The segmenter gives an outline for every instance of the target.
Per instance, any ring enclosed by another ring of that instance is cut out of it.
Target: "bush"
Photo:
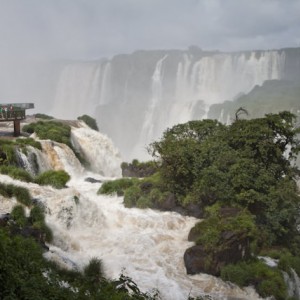
[[[36,205],[31,209],[30,214],[30,220],[33,225],[36,222],[43,222],[45,218],[43,209],[40,206]]]
[[[230,281],[237,284],[242,287],[245,286],[254,285],[260,296],[265,297],[273,296],[279,300],[283,300],[287,299],[287,293],[286,286],[284,281],[283,276],[279,270],[275,268],[271,268],[260,261],[254,261],[250,262],[241,262],[237,264],[233,265],[228,265],[224,267],[221,271],[221,278],[226,281]]]
[[[137,179],[134,179],[122,178],[120,179],[116,179],[118,180],[104,182],[98,191],[98,194],[106,194],[111,195],[115,193],[119,196],[120,196],[124,195],[124,191],[135,184],[137,181]]]
[[[97,258],[92,258],[89,262],[89,263],[84,269],[84,274],[88,280],[89,281],[95,283],[99,283],[100,280],[104,277],[103,274],[103,270],[102,261]]]
[[[85,123],[92,129],[97,130],[95,131],[99,131],[96,120],[93,118],[87,115],[83,115],[81,116],[76,119],[81,120]]]
[[[28,190],[29,189],[23,188],[25,187],[20,187],[12,185],[8,185],[8,190],[11,190],[13,195],[16,197],[17,201],[25,205],[26,206],[30,206],[32,203],[30,194]]]
[[[18,205],[14,206],[11,212],[11,216],[18,225],[22,227],[26,225],[27,221],[27,219],[25,213],[24,207],[21,205]]]
[[[33,182],[33,179],[31,175],[25,170],[14,166],[8,165],[2,165],[4,166],[0,166],[0,173],[3,174],[8,175],[13,178],[19,180],[27,182]]]
[[[36,177],[35,182],[41,185],[50,185],[54,187],[55,188],[60,189],[65,187],[67,182],[70,180],[70,175],[66,172],[63,170],[56,171],[52,170],[50,170],[41,174]]]
[[[233,265],[233,263],[222,268],[221,273],[221,278],[225,281],[229,281],[234,283],[240,286],[240,287],[247,286],[251,280],[251,274],[250,274],[248,269],[249,269],[245,262],[244,262]]]
[[[296,256],[291,255],[293,254],[288,253],[284,253],[280,258],[278,265],[278,268],[288,273],[290,273],[291,269],[294,269],[296,273],[300,276],[300,257]]]
[[[141,189],[136,185],[134,185],[127,189],[126,190],[124,196],[124,205],[129,208],[137,206],[137,203],[142,194]]]
[[[41,143],[31,138],[19,138],[17,139],[16,140],[16,144],[21,145],[19,146],[24,146],[28,145],[38,149],[41,150],[42,150],[42,148]]]
[[[57,121],[37,121],[39,122],[29,124],[24,126],[22,130],[26,132],[31,134],[31,133],[35,132],[40,139],[47,139],[55,141],[61,143],[63,143],[71,147],[72,146],[70,140],[71,127],[70,126]]]
[[[34,115],[35,117],[36,118],[48,120],[54,119],[54,117],[44,114],[40,113],[38,113]]]

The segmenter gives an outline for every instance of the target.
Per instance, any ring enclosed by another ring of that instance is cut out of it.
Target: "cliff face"
[[[103,60],[95,62],[66,64],[60,74],[56,91],[53,113],[56,117],[73,118],[83,114],[89,114],[97,119],[100,130],[110,136],[123,154],[124,159],[147,158],[145,147],[152,141],[160,137],[163,131],[174,124],[194,119],[200,119],[211,115],[209,108],[214,104],[234,99],[239,95],[250,92],[256,85],[261,86],[266,80],[287,80],[300,81],[300,48],[279,50],[230,53],[212,52],[203,51],[196,47],[191,47],[186,51],[173,50],[169,51],[138,51],[132,54],[115,56],[110,60]],[[213,114],[214,118],[221,115],[222,108]]]

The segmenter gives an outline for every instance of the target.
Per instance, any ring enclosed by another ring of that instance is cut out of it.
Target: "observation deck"
[[[20,121],[26,119],[26,109],[33,109],[35,104],[31,103],[0,103],[0,122],[7,122],[11,121],[14,122],[14,136],[19,136],[20,134]]]

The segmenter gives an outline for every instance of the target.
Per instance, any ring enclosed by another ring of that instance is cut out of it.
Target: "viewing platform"
[[[20,121],[26,119],[26,109],[33,109],[35,104],[31,103],[0,103],[0,122],[7,122],[11,121],[14,122],[14,136],[19,136],[20,134]]]

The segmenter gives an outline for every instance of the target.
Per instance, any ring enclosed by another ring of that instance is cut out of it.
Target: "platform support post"
[[[20,136],[20,120],[14,120],[14,136]]]

